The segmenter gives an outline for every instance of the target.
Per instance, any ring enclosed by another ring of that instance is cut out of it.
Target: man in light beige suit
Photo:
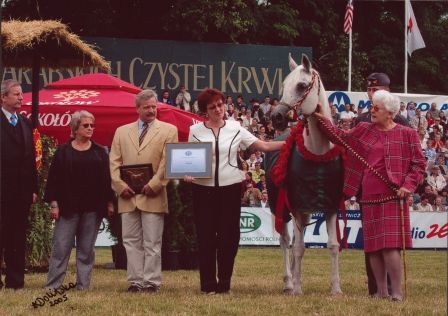
[[[122,227],[123,241],[127,255],[127,276],[129,285],[128,292],[158,292],[161,282],[161,250],[164,219],[164,214],[168,212],[168,203],[166,189],[168,180],[164,178],[166,161],[165,152],[165,144],[178,141],[177,128],[170,124],[162,122],[156,119],[157,109],[157,94],[151,90],[144,90],[136,96],[136,106],[139,119],[135,122],[119,127],[115,133],[110,154],[110,165],[112,181],[112,187],[119,196],[118,209],[122,219]],[[123,165],[151,163],[155,175],[143,188],[140,192],[135,192],[121,179],[119,167]]]

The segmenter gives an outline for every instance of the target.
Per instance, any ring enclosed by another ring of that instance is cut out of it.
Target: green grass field
[[[342,315],[447,315],[447,251],[407,251],[408,279],[408,298],[403,304],[368,298],[367,291],[363,252],[358,250],[344,250],[340,257],[340,267],[341,285],[344,295],[339,297],[332,297],[329,293],[329,257],[326,249],[307,249],[303,265],[304,274],[303,279],[304,296],[288,296],[283,294],[281,255],[279,248],[239,248],[233,280],[232,293],[228,295],[205,296],[200,293],[198,271],[186,271],[164,272],[162,290],[156,294],[139,293],[135,294],[127,293],[126,272],[122,270],[111,270],[104,267],[111,259],[111,249],[97,249],[97,264],[94,270],[91,290],[87,291],[70,290],[66,294],[67,300],[54,306],[46,305],[35,309],[31,302],[47,293],[43,288],[46,278],[46,273],[26,274],[26,289],[17,291],[0,290],[0,315],[155,315]],[[72,253],[70,266],[64,283],[75,282],[74,253]]]

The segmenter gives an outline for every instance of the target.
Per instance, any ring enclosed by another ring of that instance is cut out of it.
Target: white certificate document
[[[183,173],[187,175],[190,173],[199,173],[206,172],[206,160],[207,154],[205,148],[191,149],[173,149],[171,159],[171,166],[170,173]]]

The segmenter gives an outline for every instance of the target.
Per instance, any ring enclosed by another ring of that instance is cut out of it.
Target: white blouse
[[[258,139],[248,131],[240,125],[239,121],[232,121],[226,120],[223,126],[215,137],[213,130],[205,126],[203,122],[190,126],[189,142],[212,142],[212,178],[206,179],[196,179],[195,183],[200,185],[209,186],[226,186],[238,183],[244,180],[244,173],[238,167],[238,148],[240,147],[244,150],[254,143]]]

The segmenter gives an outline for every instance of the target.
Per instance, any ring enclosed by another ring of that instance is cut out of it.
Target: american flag
[[[353,14],[353,0],[348,0],[347,7],[346,5],[346,10],[344,22],[344,32],[348,34],[352,30]]]

